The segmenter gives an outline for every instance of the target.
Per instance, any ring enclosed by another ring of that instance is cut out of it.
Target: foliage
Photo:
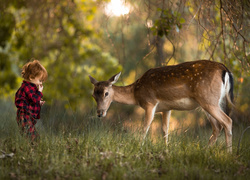
[[[45,85],[44,92],[45,96],[45,100],[49,103],[53,100],[63,103],[66,101],[70,103],[72,107],[76,107],[79,103],[83,101],[87,103],[91,102],[90,93],[91,84],[89,83],[88,74],[91,74],[96,77],[108,77],[117,72],[121,71],[121,67],[115,58],[111,56],[108,52],[104,52],[98,45],[93,42],[93,39],[98,38],[92,23],[96,10],[96,1],[86,1],[88,0],[74,1],[65,0],[61,1],[55,0],[52,1],[42,0],[38,2],[31,0],[26,1],[8,1],[2,9],[0,27],[2,27],[0,33],[0,38],[1,46],[0,50],[1,84],[1,92],[12,93],[14,92],[9,90],[17,89],[21,82],[20,73],[20,69],[25,63],[33,58],[39,59],[48,71],[49,78]],[[1,93],[1,98],[5,95]]]
[[[14,28],[15,23],[15,19],[13,15],[14,14],[1,12],[0,21],[1,22],[0,25],[0,45],[1,47],[5,47],[6,46],[6,42],[10,39],[12,32]]]
[[[238,1],[234,4],[235,1],[228,0],[230,1],[216,0],[218,1],[205,0],[203,1],[191,0],[186,2],[178,1],[171,1],[172,8],[169,4],[167,8],[163,0],[162,7],[158,9],[161,13],[160,17],[156,19],[154,25],[152,29],[160,36],[164,36],[168,37],[170,31],[174,26],[178,27],[177,33],[181,28],[182,24],[186,22],[185,19],[187,19],[189,24],[194,20],[196,20],[201,32],[203,43],[199,44],[203,46],[206,41],[207,43],[205,46],[206,53],[210,55],[209,59],[214,59],[215,53],[217,53],[215,57],[219,57],[225,61],[223,62],[230,61],[231,57],[240,62],[245,70],[249,71],[250,65],[250,60],[248,56],[249,50],[249,42],[250,44],[248,29],[248,25],[250,21],[250,13],[249,9],[250,5],[248,1]]]
[[[150,29],[153,31],[154,35],[157,35],[161,37],[164,36],[168,36],[172,29],[172,28],[176,28],[178,32],[182,27],[182,24],[185,23],[185,19],[183,18],[179,12],[175,11],[174,12],[169,9],[160,9],[159,7],[158,11],[161,11],[161,15],[159,19],[155,20],[154,26]]]

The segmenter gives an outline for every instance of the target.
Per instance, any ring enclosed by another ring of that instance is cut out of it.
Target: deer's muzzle
[[[106,110],[100,109],[102,110],[97,110],[97,116],[100,117],[105,117],[106,115]]]

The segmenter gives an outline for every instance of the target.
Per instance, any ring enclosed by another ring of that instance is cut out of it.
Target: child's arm
[[[25,91],[28,97],[32,102],[36,104],[40,103],[40,99],[41,100],[43,96],[42,92],[38,91],[33,87],[26,87]]]

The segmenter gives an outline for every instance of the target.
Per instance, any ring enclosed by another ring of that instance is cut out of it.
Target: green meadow
[[[112,122],[107,119],[102,119],[96,118],[94,111],[84,115],[76,112],[69,114],[55,112],[53,109],[46,114],[43,114],[44,118],[36,125],[41,137],[37,144],[32,144],[26,139],[20,136],[18,130],[15,120],[15,112],[9,107],[1,110],[2,115],[0,121],[0,179],[111,179],[249,179],[250,175],[250,130],[246,131],[238,147],[239,140],[246,126],[242,125],[233,127],[233,153],[227,153],[224,141],[224,132],[222,132],[215,146],[209,147],[207,144],[212,131],[210,126],[193,129],[184,129],[180,131],[171,131],[168,146],[164,145],[161,130],[155,138],[149,134],[142,145],[143,134],[140,129],[133,131],[123,126],[123,119],[118,118]]]

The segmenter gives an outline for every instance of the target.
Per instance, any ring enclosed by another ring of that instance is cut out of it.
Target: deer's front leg
[[[162,127],[164,134],[165,142],[166,146],[168,142],[168,134],[169,124],[171,113],[171,111],[166,111],[162,113]]]
[[[145,114],[144,129],[144,141],[145,139],[151,124],[153,120],[156,108],[158,104],[158,103],[154,105],[152,104],[148,104],[146,108],[145,109]]]

